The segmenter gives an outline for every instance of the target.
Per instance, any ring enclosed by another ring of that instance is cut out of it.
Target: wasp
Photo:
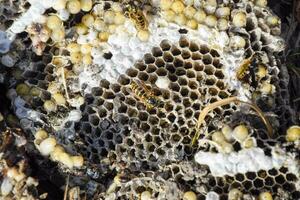
[[[258,65],[259,59],[258,55],[256,52],[249,57],[243,60],[241,64],[238,68],[236,72],[236,76],[238,80],[243,81],[245,81],[247,75],[249,70],[252,81],[251,85],[254,87],[258,86],[257,85],[257,83],[255,79],[255,75],[254,68]]]
[[[157,96],[156,97],[153,91],[149,89],[147,85],[142,81],[132,81],[130,85],[131,90],[138,99],[145,105],[148,110],[152,109],[155,107],[160,107],[164,104],[163,103]]]
[[[127,6],[126,4],[126,10],[124,14],[127,17],[132,20],[135,25],[136,29],[139,30],[147,30],[148,28],[148,20],[147,20],[145,15],[141,9],[133,5],[128,4]]]

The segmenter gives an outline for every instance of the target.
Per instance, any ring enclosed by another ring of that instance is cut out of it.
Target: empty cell
[[[273,168],[273,169],[268,170],[268,174],[272,176],[276,176],[278,173],[278,171],[277,170]]]
[[[200,53],[202,54],[206,54],[210,52],[210,50],[208,46],[206,45],[200,45]]]
[[[104,104],[104,107],[109,111],[113,110],[114,106],[112,105],[115,105],[111,102],[106,101]]]
[[[121,91],[121,86],[117,83],[113,83],[115,84],[111,84],[111,88],[113,92],[114,90],[114,93],[117,93]]]
[[[217,81],[216,78],[210,77],[206,79],[206,85],[214,85],[216,82]]]
[[[85,132],[86,133],[91,133],[92,132],[92,128],[89,123],[83,123],[81,126],[81,131]]]
[[[189,50],[183,49],[181,53],[182,58],[185,59],[189,59],[191,56],[191,54]]]
[[[163,156],[167,153],[161,148],[157,148],[156,153],[161,156]]]
[[[148,80],[151,84],[155,84],[155,82],[156,82],[158,78],[156,74],[150,74]],[[154,88],[153,87],[153,89],[154,89]]]
[[[264,183],[263,180],[262,180],[258,178],[254,180],[253,184],[256,189],[258,189],[264,187]]]
[[[220,90],[224,90],[225,88],[225,83],[222,81],[218,80],[216,84],[216,85]]]
[[[146,72],[148,73],[148,74],[156,71],[157,69],[156,65],[154,64],[150,64],[148,65],[147,66]]]
[[[188,108],[190,109],[186,109],[185,112],[185,114],[184,114],[186,118],[191,118],[192,117],[194,113],[192,109]]]
[[[160,68],[156,70],[156,74],[159,76],[166,76],[168,71],[164,68]]]
[[[107,116],[107,112],[105,108],[100,108],[98,111],[99,117],[103,118]]]
[[[214,96],[218,94],[218,89],[214,87],[210,87],[208,91],[209,93],[209,94]]]
[[[134,97],[132,97],[128,96],[127,98],[126,96],[125,103],[134,107],[136,106],[136,99],[135,101]]]
[[[109,128],[111,124],[110,125],[110,121],[106,120],[104,120],[100,122],[100,127],[103,131],[104,130]]]
[[[155,64],[156,68],[154,69],[164,67],[165,66],[165,62],[164,59],[160,58],[157,58],[155,62]],[[172,62],[171,60],[170,62]]]
[[[181,37],[179,41],[179,45],[181,48],[188,47],[189,47],[189,40],[185,37]]]
[[[191,106],[191,103],[190,98],[183,98],[183,104],[185,107],[186,108]]]
[[[144,111],[140,112],[139,112],[138,116],[139,120],[143,121],[147,121],[149,116],[150,115],[146,112],[142,112]]]
[[[112,140],[113,138],[113,132],[109,131],[106,131],[103,133],[103,137],[108,140]]]
[[[286,182],[285,177],[281,174],[275,177],[276,184],[277,183],[278,184],[282,184]]]
[[[170,113],[167,117],[170,122],[174,122],[176,118],[175,114],[174,113]]]
[[[175,57],[181,54],[181,50],[177,47],[178,46],[172,45],[172,47],[170,51],[170,52],[173,56],[174,57]]]
[[[90,115],[89,118],[89,122],[94,126],[98,126],[99,125],[99,121],[100,121],[97,115]]]
[[[102,87],[108,89],[109,89],[110,85],[110,82],[104,79],[103,78],[100,82],[100,87]]]
[[[188,96],[189,91],[187,87],[181,87],[180,92],[180,94],[184,97]]]
[[[143,131],[147,132],[146,131],[150,130],[150,126],[145,122],[142,122],[140,127]]]
[[[188,83],[188,87],[193,90],[195,90],[199,87],[196,81],[191,81],[191,79]]]
[[[213,57],[220,57],[220,54],[216,51],[218,50],[212,49],[210,51],[210,55]]]
[[[194,66],[193,67],[195,71],[203,71],[205,66],[201,63],[195,62],[194,61]]]
[[[155,116],[153,116],[151,115],[148,120],[149,123],[153,125],[154,125],[158,124],[159,120],[160,119]]]
[[[128,85],[130,83],[130,79],[126,76],[127,75],[121,74],[118,79],[118,83],[120,83],[122,85]]]
[[[169,52],[164,52],[163,55],[163,59],[164,61],[169,63],[172,62],[173,62],[174,58],[172,54]]]
[[[293,173],[289,173],[287,174],[286,175],[286,179],[289,181],[293,181],[293,182],[297,180],[297,179],[296,175],[292,174]]]
[[[186,74],[188,78],[195,78],[196,76],[195,72],[193,71],[195,70],[187,70]]]
[[[214,58],[212,64],[215,68],[221,69],[222,67],[222,65],[219,59]]]
[[[104,91],[104,92],[102,96],[104,99],[114,99],[115,97],[114,93],[111,91],[108,90]]]
[[[226,76],[224,75],[222,70],[216,70],[214,74],[218,79],[222,79]]]
[[[166,51],[170,50],[171,46],[170,40],[169,42],[167,39],[165,39],[161,41],[160,46],[163,51]]]
[[[191,96],[189,97],[193,100],[197,100],[199,98],[198,94],[194,91],[191,91],[189,96]]]
[[[178,80],[178,76],[174,74],[170,73],[168,75],[169,80],[173,82],[176,82]]]
[[[151,132],[153,135],[159,135],[161,130],[160,129],[159,127],[152,127]]]
[[[135,63],[134,66],[134,67],[140,71],[144,71],[147,67],[147,65],[142,62],[139,61]]]
[[[257,176],[255,172],[247,172],[246,174],[246,178],[250,180],[254,180]]]
[[[252,181],[247,180],[242,183],[244,187],[246,190],[250,190],[253,186]]]
[[[131,117],[136,117],[138,115],[138,111],[136,109],[132,108],[129,107],[127,111],[128,116]]]
[[[171,137],[171,141],[177,143],[175,142],[179,142],[182,138],[179,134],[173,134]]]
[[[93,90],[91,91],[93,96],[101,96],[103,93],[103,89],[99,87],[95,87],[91,89]]]
[[[149,143],[147,146],[147,148],[146,148],[148,152],[154,152],[156,148],[153,144]]]
[[[155,57],[159,57],[162,56],[163,53],[161,48],[159,47],[153,47],[151,51],[153,56]]]
[[[214,66],[209,64],[210,65],[205,65],[204,72],[209,75],[213,75],[215,73],[215,69]]]
[[[189,61],[184,61],[184,66],[182,66],[186,69],[192,69],[193,65],[193,63]]]
[[[148,53],[147,52],[144,56],[144,60],[145,64],[151,64],[155,62],[155,58],[152,54]]]
[[[47,90],[48,86],[48,83],[45,81],[38,81],[38,83],[36,84],[38,88],[40,88],[46,90]]]
[[[178,76],[182,76],[186,74],[186,70],[182,67],[177,67],[179,68],[176,68],[175,74]]]
[[[148,142],[152,142],[152,138],[153,139],[151,135],[152,134],[146,134],[145,137],[145,141]]]
[[[173,82],[172,81],[169,85],[169,87],[171,90],[179,92],[180,88],[181,87],[177,84],[179,83]]]
[[[183,60],[181,58],[175,57],[174,61],[173,62],[174,67],[177,67],[175,68],[179,67],[183,67]]]
[[[176,103],[181,103],[181,99],[182,99],[178,94],[174,94],[173,97],[173,101]]]
[[[178,80],[178,84],[182,86],[187,85],[187,83],[188,83],[186,78],[184,77],[179,77]]]
[[[259,177],[264,179],[267,175],[267,172],[264,170],[259,170],[257,173]]]
[[[155,144],[159,146],[161,145],[163,141],[160,137],[161,136],[155,136],[153,141],[154,141]]]
[[[203,55],[199,52],[193,52],[191,57],[193,61],[194,60],[202,60],[203,59]]]
[[[120,107],[118,108],[118,112],[121,113],[126,113],[128,108],[127,105],[126,105],[122,103]]]
[[[170,98],[170,92],[167,90],[161,90],[162,94],[162,97],[166,100]]]
[[[147,81],[149,77],[149,75],[147,73],[143,72],[139,72],[138,74],[138,78],[143,81]]]
[[[268,186],[273,186],[275,183],[274,179],[272,178],[274,177],[267,177],[265,180],[265,185]]]
[[[199,51],[200,48],[198,44],[194,42],[191,41],[189,47],[189,49],[193,52]]]
[[[204,55],[202,60],[205,65],[213,64],[212,63],[212,57],[208,54],[206,55]]]
[[[138,70],[137,70],[133,68],[129,68],[126,72],[126,74],[130,77],[136,77],[138,73]]]
[[[173,64],[168,64],[167,63],[166,68],[170,73],[175,73],[175,68]]]

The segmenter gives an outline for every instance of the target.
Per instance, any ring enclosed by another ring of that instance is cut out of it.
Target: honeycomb
[[[264,150],[265,155],[271,156],[272,149],[279,147],[290,153],[297,152],[296,145],[292,144],[286,148],[285,129],[296,122],[296,114],[290,107],[288,88],[288,79],[284,64],[280,62],[278,53],[283,50],[284,44],[280,36],[280,23],[271,24],[267,21],[273,14],[268,8],[258,5],[259,1],[232,0],[228,1],[218,1],[212,11],[206,7],[204,1],[181,1],[180,5],[197,10],[203,9],[209,17],[214,19],[215,10],[223,7],[229,8],[229,16],[215,16],[218,23],[222,20],[228,22],[226,30],[220,30],[219,26],[212,26],[207,22],[191,27],[187,24],[180,24],[164,20],[160,21],[160,9],[157,2],[147,1],[145,9],[151,13],[149,23],[149,40],[142,42],[130,34],[135,33],[134,25],[125,20],[120,32],[128,34],[130,39],[116,31],[111,33],[107,42],[89,39],[93,36],[90,26],[88,34],[79,36],[73,30],[87,12],[82,11],[61,23],[67,32],[64,42],[56,44],[50,38],[41,56],[35,54],[29,33],[24,32],[17,34],[11,48],[16,50],[4,54],[14,61],[5,76],[13,75],[8,82],[13,108],[29,141],[33,142],[33,135],[43,127],[69,154],[84,156],[84,167],[77,169],[70,169],[38,155],[38,159],[47,160],[39,165],[46,169],[54,168],[59,170],[49,170],[49,174],[70,175],[70,185],[74,188],[80,187],[80,191],[88,191],[88,198],[109,199],[139,199],[147,190],[154,199],[182,199],[185,191],[192,191],[197,194],[197,199],[206,199],[208,193],[219,195],[221,200],[227,199],[230,190],[236,188],[243,192],[243,199],[253,199],[263,191],[270,191],[276,199],[299,199],[299,177],[284,167],[222,177],[214,176],[209,167],[194,162],[194,156],[197,151],[211,151],[211,149],[191,145],[191,141],[196,132],[197,121],[200,113],[207,105],[233,96],[242,97],[250,97],[264,112],[274,128],[275,137],[269,138],[261,119],[244,107],[233,103],[215,109],[206,116],[207,132],[211,133],[228,123],[231,127],[241,124],[246,124],[257,143],[257,147]],[[65,49],[72,42],[80,44],[85,38],[93,47],[93,64],[76,63],[71,60],[72,53]],[[6,6],[0,7],[0,19],[4,21],[0,29],[7,29],[18,15],[26,10],[29,5],[27,1],[12,1],[20,10],[9,15]],[[242,80],[237,80],[236,71],[242,61],[256,54],[258,64],[248,71]],[[56,102],[52,94],[61,93],[66,101],[65,105],[55,105],[54,109],[45,109],[45,102]],[[235,12],[243,12],[246,17],[245,27],[237,27],[233,21]],[[105,13],[110,13],[112,7],[122,9],[123,3],[106,1],[98,4],[105,7]],[[45,12],[45,16],[56,14],[62,17],[61,12],[51,8]],[[142,96],[133,87],[134,83],[149,96]],[[238,38],[246,43],[241,47],[233,41]],[[233,144],[235,153],[241,150],[240,144]],[[20,86],[27,88],[29,92],[20,92]],[[139,1],[134,1],[138,8],[143,8]],[[116,184],[115,178],[120,176],[122,180]],[[270,90],[264,91],[264,85],[270,86]],[[261,68],[265,69],[265,74],[260,76]],[[153,99],[162,102],[156,105]],[[116,28],[108,22],[106,26]],[[74,112],[78,114],[75,118],[71,116]],[[83,96],[82,102],[75,102]],[[101,21],[101,8],[98,16]],[[60,64],[65,58],[66,64]],[[154,108],[147,108],[150,103]]]
[[[206,46],[189,41],[186,37],[182,37],[177,44],[173,44],[166,40],[162,41],[159,47],[154,47],[151,52],[144,55],[144,59],[138,62],[124,74],[120,76],[117,83],[111,84],[103,79],[99,88],[93,88],[91,93],[85,96],[85,105],[81,107],[83,114],[81,121],[75,125],[75,129],[84,145],[80,145],[79,150],[95,164],[107,157],[123,161],[129,165],[135,165],[137,158],[143,164],[135,169],[157,168],[161,164],[172,161],[184,159],[191,156],[193,150],[190,146],[191,140],[195,133],[195,127],[199,112],[205,105],[231,96],[233,92],[228,89],[224,79],[224,75],[219,55],[217,51]],[[163,102],[162,107],[147,110],[144,103],[130,90],[130,85],[135,79],[149,85],[153,91]],[[216,116],[225,117],[234,112],[236,106],[229,106],[217,109],[210,115],[211,119]],[[166,83],[160,86],[165,88],[159,88],[156,84],[159,79],[164,79]]]

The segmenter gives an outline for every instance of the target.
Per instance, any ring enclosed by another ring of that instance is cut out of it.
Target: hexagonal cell
[[[167,72],[174,73],[176,69],[175,68],[173,64],[166,64],[166,69],[169,71]],[[177,76],[176,79],[177,81]]]
[[[216,70],[214,74],[218,79],[222,79],[226,76],[224,75],[222,70]]]
[[[193,111],[190,107],[189,109],[186,109],[184,115],[187,119],[193,117],[194,112]]]
[[[278,172],[275,168],[268,170],[268,174],[271,176],[275,176],[279,173]]]
[[[121,88],[121,86],[117,83],[113,83],[115,84],[111,84],[111,90],[115,93],[116,93],[120,92]]]
[[[149,64],[147,67],[146,72],[149,74],[156,71],[157,69],[157,68],[156,64]]]
[[[189,49],[193,52],[195,52],[200,50],[200,48],[198,44],[192,41],[191,40],[189,47]]]
[[[147,67],[147,65],[140,61],[139,61],[135,63],[134,66],[134,67],[140,71],[144,71]]]
[[[138,114],[138,110],[134,108],[128,107],[127,113],[129,117],[136,117]]]
[[[146,132],[150,130],[150,126],[146,123],[148,122],[142,122],[140,127],[141,129],[142,130]]]
[[[189,59],[191,56],[191,54],[189,50],[187,50],[183,49],[181,53],[182,58],[185,59]]]
[[[174,122],[176,118],[176,115],[173,113],[171,113],[167,115],[167,119],[171,122]]]
[[[189,47],[190,43],[187,37],[181,37],[179,40],[179,45],[181,48],[188,47]]]
[[[182,86],[188,85],[186,84],[188,83],[186,78],[184,77],[179,77],[178,80],[178,84]]]
[[[120,75],[118,79],[118,83],[120,83],[122,85],[128,85],[130,83],[130,79],[125,75],[121,74],[123,75]]]
[[[189,95],[191,99],[191,100],[195,100],[199,99],[199,97],[197,93],[198,92],[192,91],[191,91]]]
[[[181,54],[181,50],[177,47],[178,46],[172,45],[171,50],[170,49],[171,54],[175,57]]]
[[[219,92],[219,90],[215,87],[210,87],[208,90],[209,94],[213,96],[216,96]]]
[[[253,188],[253,186],[252,181],[247,180],[242,183],[246,191],[247,190],[251,190],[249,189]]]
[[[199,86],[197,82],[195,81],[189,80],[188,85],[189,88],[193,90],[196,90]]]
[[[115,94],[111,91],[108,90],[104,91],[104,93],[102,95],[103,98],[106,99],[114,99],[115,98]]]
[[[147,121],[149,116],[148,112],[146,112],[140,111],[138,114],[138,118],[142,121]]]
[[[165,66],[165,62],[163,58],[157,58],[155,62],[155,66],[158,68],[164,67]],[[169,61],[172,62],[172,61],[173,60]]]
[[[183,96],[181,97],[185,97],[188,96],[189,90],[187,87],[181,87],[180,92],[180,94]]]
[[[181,87],[177,84],[179,83],[173,82],[172,81],[169,85],[169,88],[174,91],[179,92],[180,88]]]
[[[210,48],[206,45],[202,44],[200,46],[200,53],[202,54],[206,54],[210,52]]]
[[[91,124],[96,127],[97,126],[98,126],[100,121],[99,117],[95,114],[93,115],[89,115],[89,120],[90,124]]]
[[[202,60],[203,59],[203,55],[201,53],[197,52],[193,52],[191,57],[193,61],[194,60]]]
[[[204,55],[202,60],[205,65],[207,65],[212,64],[212,60],[213,62],[211,55],[209,54],[205,54],[207,55]]]
[[[193,65],[194,64],[190,61],[186,61],[185,59],[184,64],[184,66],[182,66],[186,69],[192,69]]]
[[[163,52],[161,48],[159,47],[153,47],[151,51],[153,56],[156,57],[161,57],[163,54]]]
[[[281,174],[275,177],[275,182],[278,184],[282,184],[286,182],[285,177]]]
[[[179,67],[183,67],[183,60],[181,58],[175,57],[174,62],[173,60],[173,64],[175,68]]]
[[[162,40],[160,44],[160,46],[163,51],[167,51],[170,50],[171,46],[171,44],[168,40],[164,39],[166,40]]]
[[[210,86],[215,84],[217,81],[217,79],[213,77],[211,77],[211,76],[207,78],[206,81],[206,85],[210,85]]]
[[[195,78],[196,76],[195,72],[192,70],[187,70],[186,73],[187,77],[191,79],[191,78]]]
[[[128,76],[134,78],[132,77],[136,77],[139,71],[133,68],[129,68],[126,72],[126,73]]]
[[[179,68],[176,68],[175,74],[178,76],[182,76],[186,74],[186,70],[182,67],[177,67]]]
[[[159,76],[166,76],[168,72],[167,71],[165,68],[161,68],[157,69],[155,73]]]
[[[264,181],[261,179],[258,178],[254,180],[253,184],[256,189],[258,189],[264,187]]]
[[[240,182],[242,182],[246,179],[244,175],[244,174],[239,173],[235,175],[235,179]]]
[[[147,52],[144,56],[144,59],[143,59],[146,65],[147,64],[151,64],[155,62],[155,58],[152,54],[148,53]]]
[[[182,137],[181,135],[177,134],[173,134],[170,139],[172,143],[173,142],[176,143],[180,141],[181,141]]]
[[[139,72],[138,74],[138,78],[143,81],[146,82],[147,81],[149,77],[148,73],[144,72]]]
[[[194,62],[193,65],[194,70],[197,71],[203,71],[205,67],[205,65],[201,63]]]
[[[169,52],[164,52],[163,55],[163,60],[168,63],[173,62],[174,58],[172,54]]]

